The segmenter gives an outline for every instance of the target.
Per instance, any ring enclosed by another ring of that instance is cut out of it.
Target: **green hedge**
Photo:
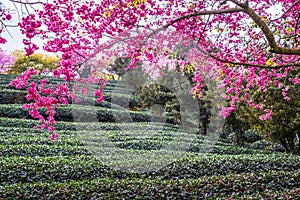
[[[76,105],[77,106],[63,106],[57,109],[56,112],[55,119],[58,121],[66,121],[70,122],[74,121],[82,122],[90,120],[91,116],[92,117],[96,116],[99,122],[114,122],[116,117],[119,118],[120,122],[149,122],[154,120],[159,122],[160,121],[164,121],[164,119],[160,117],[151,115],[151,114],[143,112],[138,112],[122,110],[118,110],[96,107]],[[0,107],[0,117],[17,118],[31,119],[32,118],[29,114],[27,110],[22,109],[21,105],[17,104],[2,104]],[[46,117],[46,110],[42,109],[40,111],[42,115]]]
[[[250,154],[234,155],[221,155],[209,154],[201,156],[189,156],[185,158],[182,158],[174,163],[171,164],[156,172],[151,172],[146,174],[146,177],[166,179],[177,179],[198,178],[203,176],[222,175],[230,174],[253,173],[262,173],[268,171],[286,171],[292,172],[300,169],[300,158],[296,156],[288,156],[284,154],[280,154],[256,154],[248,155]]]
[[[0,90],[0,104],[7,104],[20,103],[24,103],[26,102],[26,98],[25,97],[26,93],[25,91],[11,90]]]
[[[9,119],[8,121],[6,118],[0,118],[0,122],[2,125],[0,128],[0,136],[14,137],[20,136],[28,134],[30,134],[30,136],[35,136],[48,133],[46,131],[42,131],[34,129],[31,127],[29,128],[21,127],[15,126],[17,127],[11,126],[2,126],[4,125],[9,125],[9,121],[14,119],[10,118]],[[25,123],[28,121],[34,121],[32,120],[26,120]],[[18,121],[18,120],[19,119],[15,120]]]
[[[180,127],[169,124],[153,122],[146,122],[124,123],[114,123],[104,122],[88,123],[70,122],[66,122],[60,121],[55,125],[57,130],[62,132],[67,131],[67,132],[71,131],[71,132],[79,130],[97,131],[114,130],[130,131],[145,130],[156,130],[163,131],[172,130],[176,130]],[[13,128],[22,128],[25,130],[30,131],[30,129],[34,132],[33,127],[39,124],[39,121],[30,119],[14,118],[0,117],[0,127],[5,127],[9,129]]]
[[[77,154],[78,152],[82,152],[83,150],[78,149],[78,151],[70,147],[74,146],[84,148],[85,142],[94,141],[98,138],[93,136],[94,133],[87,132],[88,136],[81,135],[79,139],[77,134],[85,134],[84,132],[76,133],[76,132],[64,134],[64,132],[59,132],[61,137],[57,140],[55,142],[49,139],[49,134],[45,133],[12,133],[0,132],[0,149],[3,149],[3,155],[20,155],[25,156],[27,151],[32,156],[38,155],[41,156],[51,156],[60,154],[65,155]],[[244,148],[238,148],[234,146],[225,146],[221,143],[217,144],[205,144],[199,142],[197,146],[192,143],[188,140],[182,140],[178,141],[178,139],[170,137],[149,136],[149,137],[115,137],[108,130],[100,134],[105,134],[106,138],[111,141],[111,144],[119,148],[137,150],[157,150],[166,148],[170,144],[175,145],[177,142],[180,146],[184,145],[187,149],[183,151],[193,152],[197,153],[199,151],[195,151],[195,148],[200,149],[204,149],[205,152],[225,155],[228,154],[254,154],[259,153],[270,154],[272,151],[261,151]],[[4,145],[9,145],[8,149]],[[95,132],[96,136],[99,132]],[[65,152],[63,149],[65,146]],[[209,143],[209,141],[205,142]]]
[[[8,186],[4,186],[0,188],[0,197],[7,199],[19,198],[26,199],[116,199],[209,199],[237,197],[244,195],[250,197],[259,193],[277,197],[283,195],[275,193],[281,192],[285,194],[287,190],[294,190],[287,195],[294,199],[299,198],[299,192],[295,188],[299,187],[300,175],[299,171],[293,172],[274,172],[270,171],[263,173],[257,173],[237,175],[204,177],[200,179],[168,180],[136,179],[125,179],[103,178],[91,179],[79,181],[57,182],[38,183],[28,184],[19,184]]]
[[[106,97],[106,103],[99,103],[95,101],[95,97],[93,97],[93,91],[90,95],[88,104],[93,105],[110,108],[111,106],[110,102],[113,96],[115,102],[117,102],[126,106],[130,106],[131,108],[135,106],[139,105],[137,98],[131,94],[135,91],[125,86],[122,82],[109,81],[105,88],[103,89],[103,93]],[[0,74],[0,104],[24,103],[26,102],[25,95],[27,94],[25,90],[26,88],[19,89],[17,90],[13,87],[6,86],[10,83],[10,81],[17,76],[15,75],[6,75]],[[50,84],[63,83],[63,79],[59,79],[51,77],[47,77],[49,85]],[[96,85],[91,85],[92,91],[99,87]],[[38,77],[35,76],[31,81],[37,81]],[[68,103],[72,103],[71,99]],[[86,99],[85,102],[86,104]],[[128,104],[130,105],[125,105]]]
[[[196,179],[207,176],[223,176],[233,174],[249,174],[253,173],[262,174],[269,171],[275,172],[296,173],[300,166],[299,157],[289,157],[278,154],[268,155],[258,154],[260,155],[218,156],[214,155],[189,157],[178,160],[154,172],[150,172],[142,174],[135,174],[131,173],[119,172],[105,167],[105,163],[101,163],[101,161],[94,157],[86,155],[78,155],[62,157],[61,156],[47,157],[1,157],[0,166],[1,180],[0,185],[21,182],[34,182],[52,180],[60,181],[76,179],[103,177],[139,177],[145,179],[159,180],[160,179],[166,180],[173,179]],[[105,172],[101,171],[105,168]],[[79,175],[74,177],[74,174]],[[61,176],[65,177],[63,180]],[[100,166],[100,171],[98,170]]]
[[[269,154],[273,153],[272,151],[262,150],[255,150],[255,149],[239,147],[234,145],[226,145],[219,142],[218,144],[214,143],[210,144],[205,144],[207,147],[207,152],[217,154],[221,154],[225,155],[227,154],[231,155],[248,154],[261,154],[259,153]],[[189,151],[194,152],[201,152],[206,151],[201,144],[190,143]]]
[[[37,120],[28,119],[18,118],[14,118],[0,117],[0,127],[5,127],[9,129],[14,128],[12,129],[17,128],[15,129],[21,128],[27,131],[38,132],[37,130],[34,130],[34,126],[40,125],[39,121]],[[79,123],[63,122],[58,122],[56,125],[57,130],[61,131],[63,130],[76,131],[76,124],[80,125]],[[81,123],[82,125],[83,127],[83,123]],[[97,126],[100,127],[100,126],[101,125]],[[104,126],[105,128],[105,125]]]
[[[109,80],[107,83],[106,87],[111,88],[120,88],[125,91],[125,90],[130,91],[132,90],[121,81],[115,80]],[[11,75],[5,74],[0,74],[0,88],[2,88],[8,85],[11,81],[13,79],[17,77],[17,75],[9,74]],[[60,78],[56,78],[50,76],[44,77],[42,77],[48,79],[48,83],[53,84],[60,83],[64,83],[64,79]],[[40,78],[37,76],[33,76],[30,80],[30,82],[34,81],[38,81]],[[97,85],[91,85],[93,88],[97,87]],[[71,85],[72,87],[72,82]]]
[[[1,155],[0,157],[4,157],[4,156],[8,157],[15,156],[62,156],[81,155],[90,155],[90,154],[87,149],[83,146],[58,145],[56,144],[52,145],[48,145],[30,144],[31,145],[25,144],[20,144],[16,145],[0,145],[0,149]]]
[[[27,101],[25,97],[27,94],[27,92],[22,90],[6,89],[4,90],[0,90],[0,104],[20,104],[29,103],[29,101]],[[101,102],[97,102],[94,97],[88,97],[82,98],[81,102],[75,104],[74,106],[77,105],[87,105],[100,107],[107,108],[122,109],[124,108],[116,104],[113,104],[109,101],[111,101],[112,95],[111,93],[107,93],[105,94],[106,100]],[[113,97],[113,101],[120,104],[120,105],[124,105],[124,107],[131,108],[138,105],[139,104],[137,100],[134,96],[130,95],[118,94],[114,94]],[[73,104],[72,99],[68,100],[69,104]]]
[[[54,142],[53,141],[49,139],[49,133],[25,133],[13,134],[4,132],[0,132],[0,145],[51,145],[70,145],[81,146],[83,145],[81,141],[74,135],[71,135],[73,136],[61,134],[59,139]]]
[[[128,176],[129,173],[119,172],[111,169],[102,164],[101,162],[93,157],[85,155],[78,155],[76,156],[67,156],[63,157],[59,156],[53,157],[1,157],[0,166],[0,185],[12,184],[19,183],[32,183],[37,182],[58,181],[77,180],[81,180],[86,178],[109,177],[117,177],[122,178]]]

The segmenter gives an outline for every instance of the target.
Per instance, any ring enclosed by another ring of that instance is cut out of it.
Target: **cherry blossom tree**
[[[163,65],[173,70],[177,67],[184,68],[191,66],[195,69],[194,76],[194,85],[192,92],[201,98],[201,91],[205,86],[205,77],[220,81],[219,87],[225,88],[229,104],[223,108],[222,114],[226,117],[235,110],[238,102],[245,102],[250,107],[259,111],[259,120],[270,120],[273,112],[271,106],[265,107],[264,101],[254,101],[250,94],[253,89],[265,92],[271,87],[276,87],[282,90],[282,98],[289,102],[289,89],[285,85],[300,85],[300,79],[299,74],[291,77],[289,72],[299,70],[300,62],[300,0],[226,0],[207,1],[183,0],[102,0],[98,1],[80,0],[71,1],[65,0],[54,0],[50,1],[36,0],[9,0],[14,3],[22,6],[24,13],[18,25],[25,36],[24,42],[28,56],[39,48],[31,39],[38,37],[44,39],[43,47],[45,51],[61,54],[60,69],[52,71],[55,77],[63,77],[67,82],[75,79],[77,71],[82,69],[87,61],[101,53],[103,61],[112,56],[126,56],[132,60],[128,68],[134,68],[136,63],[141,63],[145,70],[154,77],[159,76]],[[11,83],[17,87],[28,87],[28,99],[33,99],[34,103],[25,106],[35,118],[39,118],[49,130],[53,132],[55,105],[66,103],[65,99],[74,97],[68,86],[60,85],[51,89],[45,89],[46,80],[28,85],[28,79],[37,72],[29,70]],[[6,9],[4,4],[0,4],[1,30],[6,28],[6,22],[12,19],[11,11]],[[36,110],[40,107],[46,107],[49,111],[50,115],[48,119],[42,118]],[[102,84],[95,93],[99,101],[103,100],[102,91],[105,81],[98,79]],[[53,92],[60,98],[50,97]],[[5,38],[0,38],[0,42],[5,42]],[[88,80],[92,81],[92,73]]]
[[[6,52],[4,50],[0,49],[0,73],[3,73],[7,71],[13,64],[15,60],[15,58]]]

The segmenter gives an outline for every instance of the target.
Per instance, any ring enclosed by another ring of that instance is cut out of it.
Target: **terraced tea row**
[[[69,132],[81,130],[91,131],[108,130],[119,130],[128,131],[133,130],[131,131],[140,130],[162,130],[160,131],[169,130],[177,130],[181,128],[170,124],[153,122],[146,122],[124,123],[118,123],[99,122],[93,123],[75,122],[71,122],[59,121],[56,125],[58,131],[64,131]],[[33,129],[35,125],[39,125],[39,122],[36,120],[27,119],[15,118],[0,117],[0,126],[5,127],[8,129],[14,129],[18,130],[19,128],[28,132],[32,131],[33,132],[38,131]]]
[[[271,199],[281,197],[293,199],[299,198],[299,189],[295,189],[300,181],[300,172],[298,170],[293,172],[271,171],[261,173],[239,174],[231,174],[224,176],[218,176],[202,177],[202,179],[164,180],[157,179],[125,178],[119,179],[106,177],[106,178],[87,179],[79,181],[77,180],[62,182],[44,182],[25,184],[6,185],[0,188],[0,197],[7,199],[15,198],[30,199],[57,199],[55,198],[72,199],[75,195],[77,199],[163,199],[167,198],[174,199],[205,199],[218,198],[227,199],[232,197],[239,199],[244,196],[253,197],[259,199],[262,197],[270,197]]]
[[[0,149],[3,149],[3,155],[9,156],[18,155],[25,155],[27,153],[32,156],[42,156],[43,152],[47,156],[64,155],[75,155],[82,154],[86,155],[88,151],[84,149],[83,145],[88,148],[95,145],[104,148],[109,147],[108,151],[112,151],[116,148],[132,150],[162,150],[167,149],[177,151],[197,152],[223,154],[238,154],[242,153],[247,154],[261,153],[262,151],[244,148],[239,148],[223,142],[202,136],[176,129],[177,127],[169,125],[153,123],[122,124],[110,123],[97,123],[89,124],[88,128],[83,130],[85,126],[76,130],[76,128],[80,127],[81,123],[77,123],[77,127],[73,127],[73,131],[60,130],[61,137],[55,142],[49,140],[47,132],[40,132],[31,128],[23,128],[21,127],[15,128],[4,126],[0,126],[0,135],[2,136],[0,139]],[[74,151],[74,146],[79,147],[78,151]],[[61,151],[63,146],[66,151]],[[31,122],[35,122],[32,120],[25,120]],[[69,123],[60,123],[64,125]],[[267,151],[263,153],[272,153]],[[11,120],[5,119],[9,122]],[[4,145],[10,145],[7,147]]]
[[[139,174],[130,172],[124,172],[112,169],[100,160],[92,156],[85,155],[49,157],[2,157],[0,163],[1,181],[3,185],[14,183],[22,183],[45,182],[48,180],[62,181],[71,180],[80,180],[88,178],[105,177],[119,178],[126,177],[130,178],[137,177],[154,180],[157,179],[162,180],[177,179],[197,179],[212,176],[224,176],[242,174],[248,174],[256,173],[256,174],[272,172],[282,172],[291,173],[296,172],[295,175],[299,175],[298,171],[300,166],[299,158],[293,157],[286,158],[284,155],[277,154],[271,155],[260,154],[256,155],[238,155],[234,156],[224,155],[219,155],[195,156],[190,155],[185,158],[178,159],[166,166],[164,166],[156,171]]]
[[[12,75],[4,74],[0,74],[0,88],[9,84],[10,84],[11,80],[17,77],[17,75],[10,74]],[[116,80],[109,80],[106,86],[109,88],[115,88],[115,87],[124,89],[123,91],[127,89],[129,89],[127,85],[120,81]],[[46,76],[48,77],[42,77],[48,80],[46,81],[51,84],[51,83],[53,84],[60,83],[64,83],[64,79],[60,78],[55,78],[51,76]],[[30,82],[34,82],[39,81],[40,77],[36,76],[32,76],[32,78],[28,81]],[[88,85],[90,86],[95,87],[98,85],[90,84]],[[73,83],[71,81],[71,87]]]
[[[128,111],[123,108],[117,109],[113,109],[98,107],[87,106],[81,105],[71,105],[67,106],[62,106],[56,110],[55,120],[60,121],[68,121],[87,122],[95,120],[102,122],[112,122],[116,121],[125,122],[151,122],[149,121],[156,122],[164,122],[167,120],[159,116],[155,116],[149,113],[142,112]],[[0,104],[0,117],[17,118],[29,119],[33,118],[29,115],[28,111],[23,109],[22,105],[16,104]],[[41,114],[46,117],[46,110],[40,109]]]
[[[72,100],[67,101],[71,104],[73,103],[76,105],[87,105],[100,107],[109,108],[117,108],[124,109],[125,105],[127,108],[133,104],[138,104],[137,101],[136,97],[130,94],[110,93],[104,93],[105,97],[105,101],[100,102],[96,102],[95,97],[89,96],[91,97],[87,97],[79,96],[81,100],[81,101],[75,104]],[[0,90],[0,104],[21,104],[28,103],[25,97],[27,95],[26,91],[14,90]],[[123,107],[122,106],[119,105],[123,105]],[[110,103],[113,102],[115,103]]]

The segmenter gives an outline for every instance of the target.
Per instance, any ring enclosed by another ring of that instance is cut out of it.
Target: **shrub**
[[[259,140],[261,141],[257,141],[251,144],[250,147],[254,149],[265,149],[272,144],[270,143],[272,142],[270,142],[266,140]]]
[[[248,143],[253,143],[257,141],[262,139],[254,130],[250,129],[248,129],[244,134],[244,141],[246,141]]]

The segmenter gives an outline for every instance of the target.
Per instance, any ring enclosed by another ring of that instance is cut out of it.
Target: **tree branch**
[[[244,107],[244,108],[249,115],[259,124],[264,128],[265,128],[265,125],[262,121],[261,123],[261,119],[260,121],[250,110],[247,105],[245,106]]]
[[[260,27],[266,38],[269,44],[271,53],[283,54],[292,55],[300,55],[300,48],[291,48],[279,47],[276,42],[273,33],[268,26],[262,19],[253,9],[249,7],[249,4],[247,0],[243,3],[236,0],[229,0],[234,3],[240,7],[233,8],[205,11],[200,11],[187,14],[177,18],[160,28],[156,30],[147,37],[150,37],[157,32],[158,32],[169,27],[176,23],[185,19],[191,18],[193,17],[207,15],[227,14],[229,13],[244,12]],[[228,1],[223,1],[220,3],[225,3]],[[300,0],[298,0],[293,6],[300,1]]]
[[[165,25],[160,28],[157,29],[147,37],[150,37],[156,33],[169,27],[176,23],[185,19],[192,18],[192,17],[208,15],[225,14],[238,12],[242,12],[244,10],[240,8],[231,8],[227,9],[214,10],[206,11],[200,11],[187,14],[177,18]]]
[[[166,28],[176,23],[185,19],[187,19],[193,17],[207,15],[208,15],[225,14],[238,12],[242,12],[244,10],[240,8],[230,8],[226,9],[215,10],[207,11],[200,11],[191,13],[181,16],[167,24],[168,25],[163,26],[163,28]]]
[[[44,3],[40,1],[32,2],[27,2],[29,1],[24,2],[21,0],[9,0],[10,2],[23,4],[24,5],[29,4],[27,5],[40,4],[44,4]]]
[[[262,19],[259,15],[257,15],[253,9],[248,6],[250,5],[246,4],[238,3],[236,2],[238,1],[232,0],[232,2],[241,7],[245,13],[249,15],[254,22],[260,27],[264,34],[269,44],[270,48],[270,52],[279,54],[296,55],[300,55],[300,49],[298,48],[291,48],[279,47],[276,42],[275,39],[275,38],[272,32],[268,26]]]

